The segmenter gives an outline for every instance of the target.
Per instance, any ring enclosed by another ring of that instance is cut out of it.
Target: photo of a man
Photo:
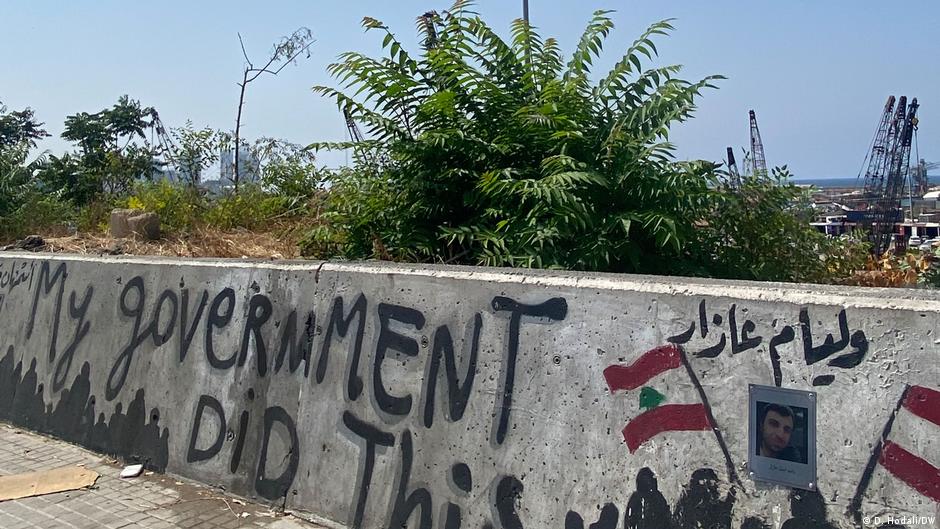
[[[805,446],[805,441],[799,437],[805,435],[805,421],[806,411],[800,408],[796,409],[775,403],[758,402],[758,427],[756,443],[757,455],[770,458],[805,464],[805,456],[795,444]]]
[[[749,477],[756,481],[764,481],[801,489],[814,490],[817,482],[816,449],[817,396],[815,392],[788,388],[750,384],[748,392],[748,459]]]

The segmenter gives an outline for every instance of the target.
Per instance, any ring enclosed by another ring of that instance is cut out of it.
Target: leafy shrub
[[[200,191],[191,187],[171,183],[165,180],[155,182],[140,182],[134,188],[133,193],[126,199],[125,208],[144,210],[157,213],[160,217],[162,229],[169,231],[186,231],[190,229],[199,221],[206,206],[206,201]]]
[[[70,203],[61,201],[57,196],[33,191],[22,197],[22,202],[15,209],[0,217],[0,239],[9,241],[22,238],[28,235],[47,231],[57,228],[64,231],[73,224],[76,218],[76,212]]]
[[[786,166],[773,169],[770,176],[745,176],[738,188],[722,188],[714,197],[714,207],[695,231],[695,243],[688,246],[686,256],[681,262],[680,273],[722,278],[796,282],[828,282],[847,277],[854,271],[864,266],[869,246],[854,238],[830,238],[811,227],[808,222],[812,215],[793,207],[801,202],[803,190],[789,182],[790,174]]]
[[[80,206],[86,205],[96,200],[102,199],[107,200],[101,191],[103,185],[101,172],[90,170],[84,166],[80,156],[66,153],[61,156],[50,156],[48,162],[39,170],[38,175],[42,188],[59,194],[65,199]]]
[[[690,117],[698,94],[719,77],[715,75],[693,83],[676,78],[680,66],[643,69],[643,63],[657,54],[652,39],[673,29],[667,21],[656,23],[638,38],[608,74],[592,83],[591,67],[613,25],[606,11],[597,11],[568,62],[563,61],[556,39],[543,39],[524,21],[513,22],[511,40],[505,41],[468,8],[471,3],[459,0],[448,13],[426,15],[421,29],[426,48],[418,57],[409,54],[383,24],[367,17],[364,27],[382,32],[388,58],[376,59],[350,51],[329,69],[346,87],[364,95],[364,103],[328,86],[314,89],[332,98],[375,139],[363,142],[312,145],[316,148],[351,147],[357,151],[356,174],[334,181],[327,204],[331,235],[320,228],[310,239],[312,249],[333,249],[350,258],[374,257],[476,264],[626,271],[665,272],[694,233],[695,223],[709,206],[714,165],[702,162],[674,163],[668,136],[669,125]]]
[[[225,194],[211,198],[189,185],[160,181],[152,183],[139,183],[121,206],[129,208],[151,211],[160,215],[162,228],[169,232],[186,232],[198,225],[206,225],[225,230],[237,228],[253,229],[266,228],[271,221],[280,218],[299,215],[306,211],[305,201],[297,197],[277,195],[264,191],[259,184],[243,184],[238,193]]]
[[[822,253],[826,269],[825,277],[817,282],[849,284],[845,281],[858,271],[866,269],[867,265],[871,260],[871,244],[863,232],[856,232],[836,237],[831,237],[825,240]]]
[[[181,177],[186,179],[187,183],[192,186],[196,186],[201,182],[203,173],[220,159],[220,149],[225,141],[225,134],[207,127],[198,130],[193,127],[193,122],[188,119],[183,127],[171,129],[170,133],[175,140],[171,147],[173,153],[170,159]]]
[[[315,157],[312,151],[297,144],[273,138],[260,138],[251,146],[251,150],[260,163],[260,184],[265,191],[277,195],[302,199],[313,197],[319,193],[322,187],[324,173],[317,169],[315,165]]]
[[[937,279],[937,267],[934,255],[912,251],[898,255],[888,252],[881,256],[869,255],[862,266],[855,269],[850,276],[838,281],[839,284],[858,286],[881,287],[915,287],[919,285],[928,287],[935,286],[932,282]]]
[[[221,196],[213,201],[205,213],[204,220],[207,224],[222,229],[231,229],[236,228],[255,229],[263,227],[270,221],[279,216],[289,213],[297,201],[293,198],[265,193],[258,185],[243,184],[240,188],[238,193]]]
[[[74,209],[69,201],[61,199],[57,193],[50,193],[42,189],[36,176],[48,162],[44,154],[30,160],[29,153],[31,143],[27,140],[11,145],[12,139],[0,147],[0,239],[6,241],[19,238],[42,231],[50,227],[63,226],[71,222],[74,217]],[[4,138],[16,137],[15,131],[4,131]],[[0,118],[4,108],[0,106]],[[7,123],[7,128],[14,129]]]
[[[333,172],[329,177],[331,186],[324,203],[324,211],[320,216],[321,224],[313,228],[301,241],[301,253],[306,256],[325,259],[332,257],[359,258],[365,256],[375,256],[386,259],[391,257],[387,245],[397,250],[398,254],[417,260],[420,256],[420,249],[407,247],[416,238],[405,230],[406,225],[395,212],[405,198],[401,193],[397,193],[389,180],[382,178],[381,173],[370,173],[366,167],[361,171],[346,168]],[[335,229],[338,225],[344,229]]]
[[[44,164],[44,160],[38,159],[29,162],[28,157],[29,146],[23,143],[0,150],[0,217],[9,215],[20,207],[28,195],[36,190],[34,175]],[[6,107],[0,106],[0,112]]]
[[[935,248],[930,253],[922,256],[922,264],[918,271],[918,284],[927,288],[940,288],[940,248]]]
[[[106,197],[100,197],[80,208],[76,215],[76,227],[78,231],[87,233],[94,232],[108,232],[111,211],[117,207],[126,207],[125,201]]]

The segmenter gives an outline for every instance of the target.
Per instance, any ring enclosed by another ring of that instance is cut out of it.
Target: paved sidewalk
[[[148,473],[132,479],[118,478],[121,467],[104,456],[80,448],[74,445],[39,435],[0,423],[0,476],[53,469],[69,465],[80,465],[99,473],[100,477],[92,488],[8,501],[0,502],[0,529],[38,528],[49,529],[66,528],[70,529],[131,528],[162,529],[166,528],[209,529],[224,528],[313,529],[321,527],[290,516],[273,512],[264,506],[241,501],[211,488],[166,475]]]

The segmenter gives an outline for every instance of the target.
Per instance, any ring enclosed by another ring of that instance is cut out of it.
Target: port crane
[[[745,176],[752,176],[758,178],[766,177],[768,174],[763,144],[758,127],[754,110],[749,110],[750,130],[750,151],[744,150],[744,157],[742,161]],[[726,164],[728,172],[728,184],[731,189],[739,189],[742,183],[742,174],[737,165],[732,147],[727,147],[726,154]]]
[[[752,175],[756,178],[766,178],[768,174],[763,145],[757,123],[755,111],[749,110],[750,130],[751,164]]]
[[[861,215],[862,227],[867,231],[874,255],[883,255],[888,249],[895,224],[901,219],[900,201],[905,183],[910,176],[910,158],[913,135],[917,125],[917,111],[919,107],[916,97],[908,104],[906,95],[899,98],[889,96],[882,113],[870,151],[866,156],[867,167],[863,194],[864,210]]]
[[[343,108],[343,113],[348,131],[350,136],[350,141],[359,143],[365,140],[358,126],[352,117],[348,109]]]

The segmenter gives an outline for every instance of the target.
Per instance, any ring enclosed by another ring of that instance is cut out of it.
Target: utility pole
[[[528,25],[529,22],[529,13],[528,0],[523,0],[523,18]]]

